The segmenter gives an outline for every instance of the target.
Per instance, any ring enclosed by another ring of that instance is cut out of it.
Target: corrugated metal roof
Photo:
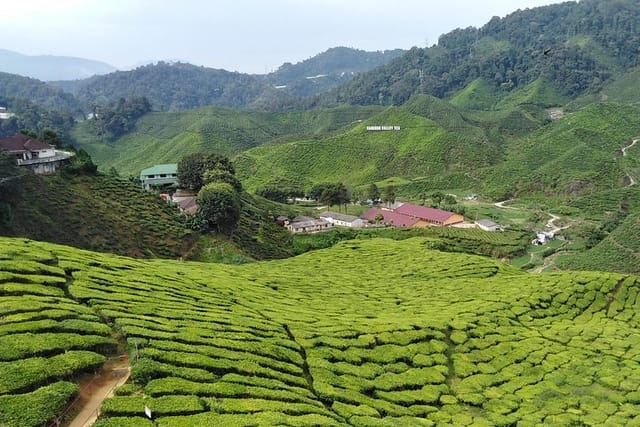
[[[154,175],[167,174],[177,174],[177,164],[159,164],[149,168],[142,170],[140,174],[141,178],[144,176]]]
[[[442,223],[448,219],[455,214],[452,212],[442,210],[434,208],[421,206],[409,204],[404,204],[396,209],[395,208],[395,212],[400,214],[407,215],[417,218],[432,222]]]
[[[36,151],[51,149],[54,147],[52,146],[29,136],[21,134],[18,134],[11,137],[0,139],[0,150],[5,151],[13,152]]]
[[[393,225],[397,227],[410,227],[416,224],[420,220],[416,218],[390,211],[377,208],[372,208],[365,212],[362,216],[362,218],[371,221],[375,221],[375,217],[380,213],[383,217],[383,223]]]
[[[320,218],[332,218],[337,220],[351,223],[359,218],[356,216],[327,211],[319,215]]]
[[[497,227],[500,225],[488,219],[481,219],[476,221],[475,222],[475,223],[483,226],[491,228],[492,227]]]

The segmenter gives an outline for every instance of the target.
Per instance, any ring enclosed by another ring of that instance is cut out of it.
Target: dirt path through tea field
[[[80,394],[75,404],[69,408],[69,412],[79,409],[81,410],[70,423],[68,427],[87,427],[92,425],[97,419],[102,402],[107,398],[112,396],[116,388],[124,384],[128,379],[131,372],[131,368],[126,358],[108,360],[97,375],[88,377],[80,383]]]

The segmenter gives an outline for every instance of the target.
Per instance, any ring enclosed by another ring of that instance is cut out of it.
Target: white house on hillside
[[[4,152],[15,157],[18,165],[27,167],[31,169],[37,174],[52,174],[57,172],[60,168],[62,163],[74,155],[74,153],[64,151],[56,150],[54,146],[45,143],[27,135],[19,134],[8,138],[0,139],[0,151]]]
[[[310,217],[303,216],[299,216],[290,221],[286,221],[285,226],[292,234],[309,233],[314,233],[318,232],[327,231],[333,228],[333,224],[323,219],[317,219]]]
[[[323,213],[318,217],[336,226],[340,226],[354,228],[361,228],[367,226],[367,221],[364,220],[355,216],[332,212],[327,211]]]
[[[153,187],[159,187],[177,185],[178,180],[177,177],[177,164],[161,164],[142,170],[140,174],[140,181],[143,188],[147,190],[151,189]]]

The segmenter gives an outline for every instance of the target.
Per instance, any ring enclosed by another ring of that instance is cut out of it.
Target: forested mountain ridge
[[[335,47],[296,64],[286,63],[281,66],[275,71],[266,75],[265,79],[286,94],[295,97],[309,96],[322,93],[334,87],[349,81],[357,74],[368,71],[402,55],[406,51],[399,49],[371,52],[344,47]]]
[[[77,109],[79,105],[74,96],[59,89],[53,87],[39,80],[10,73],[0,72],[0,98],[3,98],[1,106],[7,107],[13,107],[10,104],[11,100],[28,100],[44,108],[62,111],[62,110],[73,111]]]
[[[286,109],[288,104],[299,105],[301,97],[316,95],[351,79],[358,73],[370,70],[401,55],[403,50],[371,52],[342,47],[331,49],[296,64],[286,63],[273,73],[262,75],[254,75],[204,67],[180,62],[160,62],[139,67],[130,71],[122,71],[75,82],[54,82],[56,86],[73,93],[85,105],[95,103],[99,104],[116,101],[121,97],[136,96],[146,96],[157,110],[182,110],[211,105],[233,108]]]
[[[517,11],[503,18],[494,17],[481,28],[457,29],[441,36],[437,44],[429,48],[413,48],[403,56],[370,72],[359,75],[352,81],[320,97],[316,102],[323,106],[338,103],[363,104],[403,104],[413,93],[427,93],[441,98],[450,96],[480,77],[497,89],[506,92],[526,85],[542,77],[564,96],[573,97],[589,92],[598,91],[607,80],[638,65],[638,47],[640,43],[640,3],[630,0],[609,1],[583,0]]]

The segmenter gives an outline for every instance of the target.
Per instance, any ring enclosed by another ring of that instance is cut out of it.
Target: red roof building
[[[52,151],[54,147],[29,136],[22,134],[18,134],[11,137],[0,139],[0,151],[4,151],[9,153],[18,155],[23,160],[31,159],[33,154],[38,153],[37,155],[44,152],[48,153]],[[40,155],[40,157],[46,157],[41,155]]]
[[[383,217],[382,224],[387,225],[392,225],[398,227],[412,227],[416,225],[419,221],[419,219],[414,218],[391,211],[381,209],[377,208],[372,208],[367,211],[360,217],[374,223],[376,222],[376,217],[379,213]]]
[[[396,213],[408,216],[435,225],[450,225],[460,223],[464,221],[464,217],[462,215],[447,211],[434,208],[408,204],[404,204],[393,211]]]
[[[56,150],[54,146],[45,143],[27,135],[18,134],[11,137],[0,139],[0,151],[5,152],[15,157],[18,165],[24,166],[28,167],[38,174],[47,174],[56,173],[60,168],[62,163],[74,155],[74,153]]]

